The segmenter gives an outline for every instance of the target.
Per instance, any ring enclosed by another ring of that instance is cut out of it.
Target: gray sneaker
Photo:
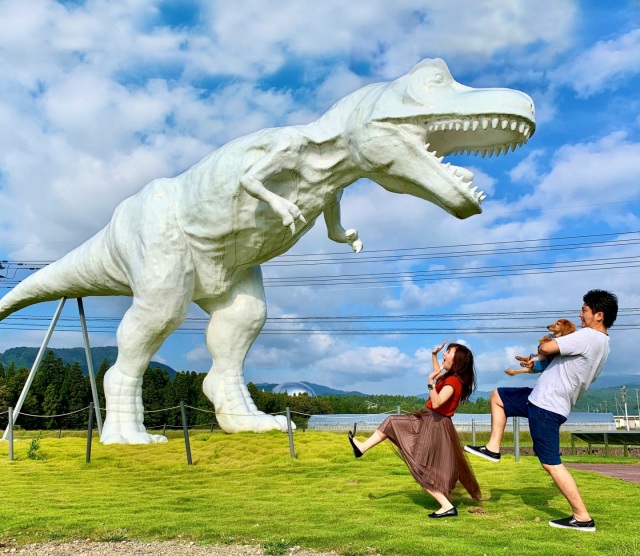
[[[571,529],[589,532],[595,532],[596,530],[595,523],[593,519],[586,521],[577,521],[573,515],[572,516],[560,519],[554,520],[549,521],[549,526],[557,528],[562,528]]]
[[[474,446],[466,445],[464,448],[465,451],[493,462],[499,462],[501,457],[499,453],[488,450],[485,446]]]

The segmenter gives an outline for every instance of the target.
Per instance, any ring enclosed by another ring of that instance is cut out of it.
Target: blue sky
[[[372,182],[360,181],[346,189],[342,204],[343,224],[358,229],[365,249],[356,255],[346,246],[330,242],[321,221],[288,254],[263,267],[270,320],[246,359],[246,378],[255,382],[302,380],[369,393],[423,394],[430,365],[430,349],[442,341],[462,341],[474,350],[480,390],[500,385],[531,385],[534,377],[505,377],[515,354],[529,354],[549,323],[562,316],[576,321],[584,292],[595,287],[618,293],[622,311],[611,333],[612,354],[604,372],[611,376],[637,374],[637,310],[640,306],[636,283],[640,233],[640,2],[508,1],[433,1],[297,2],[101,0],[68,2],[3,0],[0,7],[0,259],[8,261],[0,286],[10,287],[35,265],[57,259],[104,227],[116,205],[154,178],[175,176],[230,139],[268,127],[313,122],[339,98],[366,84],[396,78],[424,58],[443,57],[457,81],[471,86],[517,88],[529,94],[536,104],[537,132],[523,149],[497,158],[457,157],[456,163],[474,171],[476,184],[487,193],[482,214],[460,222],[429,203],[387,192]],[[180,370],[208,371],[212,363],[203,342],[204,314],[194,306],[184,327],[168,339],[155,358]],[[45,304],[24,309],[0,324],[0,352],[17,345],[39,346],[56,304]],[[113,297],[84,300],[93,345],[115,345],[115,326],[131,300]],[[50,345],[58,347],[82,346],[75,303],[68,304]],[[320,284],[307,280],[326,276]]]

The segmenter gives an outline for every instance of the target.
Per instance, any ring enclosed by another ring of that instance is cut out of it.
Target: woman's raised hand
[[[446,343],[446,341],[436,348],[432,350],[432,354],[435,355],[437,355],[444,347]]]

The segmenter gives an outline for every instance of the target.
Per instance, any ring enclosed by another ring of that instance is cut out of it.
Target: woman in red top
[[[370,438],[363,442],[357,441],[349,431],[349,438],[355,457],[361,457],[366,451],[388,438],[397,448],[416,481],[442,506],[428,516],[432,518],[454,517],[458,515],[456,507],[450,502],[449,495],[459,480],[473,499],[480,500],[481,492],[473,472],[466,459],[458,436],[451,419],[459,403],[467,399],[475,387],[475,374],[472,352],[465,346],[453,343],[448,346],[443,357],[442,367],[438,364],[437,354],[446,346],[444,342],[432,351],[433,372],[428,377],[429,398],[424,409],[412,414],[388,416]]]

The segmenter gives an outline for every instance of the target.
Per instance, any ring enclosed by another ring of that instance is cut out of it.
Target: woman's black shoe
[[[352,447],[354,456],[359,459],[363,454],[353,441],[353,433],[349,430],[348,435],[349,441]]]
[[[434,512],[429,514],[428,515],[429,518],[436,518],[457,517],[458,513],[456,508],[455,506],[445,512],[439,513]]]

